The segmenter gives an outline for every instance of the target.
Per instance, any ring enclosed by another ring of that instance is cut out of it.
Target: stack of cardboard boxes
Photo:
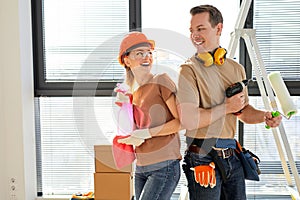
[[[94,145],[95,157],[95,163],[94,184],[94,188],[95,200],[129,200],[133,199],[133,178],[132,174],[133,166],[129,165],[121,169],[118,169],[115,164],[112,151],[112,145]]]

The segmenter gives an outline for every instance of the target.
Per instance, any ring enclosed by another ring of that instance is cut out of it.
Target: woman
[[[177,185],[180,178],[180,163],[181,158],[180,149],[180,141],[178,132],[180,128],[180,124],[176,107],[176,101],[175,97],[176,87],[174,83],[167,74],[153,75],[151,71],[153,61],[152,54],[155,46],[154,41],[148,40],[144,34],[139,32],[132,32],[125,36],[120,45],[119,60],[120,64],[124,66],[126,70],[126,82],[129,86],[132,94],[133,112],[135,124],[135,128],[129,137],[117,140],[120,143],[135,145],[136,160],[137,159],[134,179],[135,185],[135,195],[137,200],[165,200],[170,199]]]

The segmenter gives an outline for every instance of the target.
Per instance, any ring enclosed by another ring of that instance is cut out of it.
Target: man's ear
[[[222,31],[223,27],[223,25],[224,24],[221,23],[217,24],[217,35],[221,36]]]

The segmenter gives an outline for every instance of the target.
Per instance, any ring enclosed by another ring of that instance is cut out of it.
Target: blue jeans
[[[200,186],[200,184],[195,182],[194,173],[190,168],[200,165],[207,164],[212,162],[212,158],[208,155],[199,154],[187,151],[184,158],[183,170],[186,176],[188,183],[188,188],[189,192],[190,200],[246,200],[245,183],[243,168],[242,169],[241,163],[238,158],[235,154],[226,159],[220,158],[224,166],[228,179],[224,182],[219,171],[216,166],[216,186],[213,188]]]
[[[136,166],[135,177],[135,192],[136,200],[169,200],[171,197],[179,181],[180,177],[180,165],[179,160],[169,160],[146,166]]]

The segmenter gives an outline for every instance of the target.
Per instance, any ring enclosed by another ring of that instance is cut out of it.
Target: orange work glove
[[[209,163],[209,165],[200,165],[190,169],[194,171],[195,181],[198,183],[202,186],[206,187],[210,186],[212,188],[216,186],[216,179],[215,170],[215,166],[214,162]]]

